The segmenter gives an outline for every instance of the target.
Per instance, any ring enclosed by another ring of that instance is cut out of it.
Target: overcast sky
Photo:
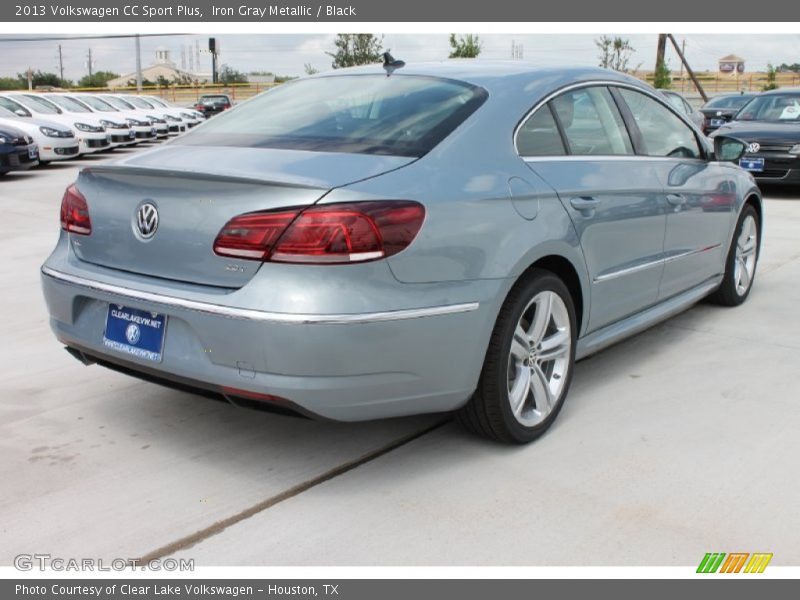
[[[75,37],[65,41],[15,42],[7,39],[18,36],[0,35],[0,76],[13,76],[29,68],[58,72],[58,44],[62,46],[65,78],[76,80],[87,73],[87,51],[91,48],[95,70],[108,70],[123,74],[135,71],[134,39],[82,39]],[[330,59],[324,52],[333,49],[334,34],[315,34],[257,35],[216,35],[221,47],[220,62],[240,71],[269,71],[284,75],[302,75],[305,62],[320,70],[330,69]],[[716,70],[719,57],[734,53],[746,59],[748,71],[764,70],[768,62],[775,64],[800,62],[800,35],[758,35],[674,34],[678,41],[685,40],[687,58],[695,71]],[[600,35],[493,34],[480,36],[483,46],[482,59],[510,59],[512,39],[522,45],[525,59],[543,66],[596,65],[598,52],[593,41]],[[439,34],[389,34],[384,36],[384,48],[390,48],[395,56],[406,61],[440,60],[448,57],[449,47],[447,36]],[[202,49],[206,48],[208,36],[187,35],[142,38],[142,67],[153,64],[155,47],[163,45],[171,50],[173,61],[181,67],[181,46],[193,47],[198,40]],[[657,36],[653,34],[624,35],[636,49],[630,64],[647,69],[653,69]],[[677,71],[680,60],[668,45],[667,57],[671,68]],[[210,72],[210,54],[202,52],[200,71]]]

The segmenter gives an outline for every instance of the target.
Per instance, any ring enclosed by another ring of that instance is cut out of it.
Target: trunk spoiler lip
[[[269,179],[221,173],[211,173],[204,171],[154,167],[150,166],[146,167],[121,164],[108,164],[86,167],[80,171],[80,175],[105,174],[110,174],[156,176],[181,177],[211,181],[250,184],[298,189],[317,190],[321,192],[326,192],[331,189],[330,187]]]

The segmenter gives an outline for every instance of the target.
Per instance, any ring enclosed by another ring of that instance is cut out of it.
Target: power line
[[[29,37],[25,38],[0,36],[0,42],[30,42],[53,41],[78,41],[92,39],[123,39],[136,38],[138,34],[109,34],[107,35],[66,36]],[[187,36],[195,34],[183,33],[158,33],[154,34],[139,34],[143,37]]]

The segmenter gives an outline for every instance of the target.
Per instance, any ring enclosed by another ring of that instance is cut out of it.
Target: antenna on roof
[[[405,62],[401,60],[395,59],[390,53],[389,51],[383,53],[384,62],[383,67],[387,73],[387,77],[391,75],[395,70],[401,68],[405,66]]]

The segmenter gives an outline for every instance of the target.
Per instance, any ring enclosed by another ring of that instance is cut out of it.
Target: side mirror
[[[27,112],[22,109],[17,109],[14,111],[16,115],[22,117],[26,117],[30,116]]]
[[[739,139],[722,135],[714,136],[714,149],[715,159],[719,161],[738,161],[744,154],[747,149],[747,144]]]

